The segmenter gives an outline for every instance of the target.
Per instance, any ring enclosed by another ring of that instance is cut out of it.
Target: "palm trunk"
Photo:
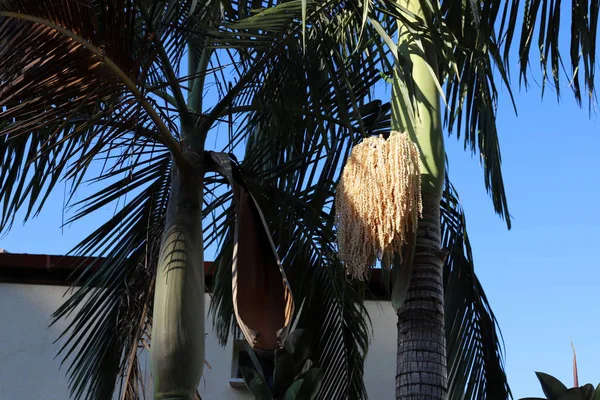
[[[413,262],[413,270],[410,285],[405,303],[398,311],[396,398],[406,400],[426,399],[431,400],[445,400],[447,387],[446,358],[446,350],[444,330],[444,301],[442,272],[443,262],[440,253],[440,215],[439,200],[434,196],[423,197],[423,216],[419,223],[416,246]]]
[[[392,100],[392,130],[406,131],[419,148],[421,159],[421,173],[423,212],[418,228],[413,263],[412,276],[405,302],[397,311],[398,321],[396,400],[445,400],[447,393],[447,364],[444,327],[443,263],[440,250],[440,205],[445,173],[445,155],[438,90],[428,64],[433,71],[437,71],[437,61],[430,43],[423,39],[427,61],[421,57],[422,52],[416,47],[414,35],[399,20],[398,56],[410,63],[411,69],[404,79],[397,70],[394,81]],[[398,0],[401,6],[406,7],[418,17],[424,17],[420,0]],[[412,104],[406,101],[407,86],[405,80],[412,79],[415,91]]]
[[[203,372],[204,356],[204,279],[201,211],[203,188],[202,180],[198,171],[182,171],[173,165],[171,190],[166,218],[166,225],[161,245],[157,270],[153,317],[151,353],[155,400],[193,400]]]

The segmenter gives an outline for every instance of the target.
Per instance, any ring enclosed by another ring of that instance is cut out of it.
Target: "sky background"
[[[572,387],[572,354],[570,344],[572,339],[577,351],[580,383],[598,384],[600,380],[600,312],[599,307],[600,267],[597,255],[600,218],[598,211],[600,159],[597,154],[600,147],[600,122],[597,116],[588,114],[587,105],[582,109],[577,106],[564,81],[562,100],[558,104],[553,91],[547,91],[545,100],[541,100],[539,87],[533,82],[528,92],[517,90],[517,77],[513,76],[519,115],[515,116],[505,89],[500,95],[498,121],[503,160],[504,180],[514,227],[508,231],[504,222],[494,213],[491,201],[484,188],[483,172],[477,157],[463,150],[463,142],[452,136],[447,139],[446,146],[450,162],[450,176],[459,193],[466,213],[468,230],[473,248],[476,270],[500,324],[506,345],[506,367],[514,398],[543,395],[533,371],[547,372]],[[53,193],[42,215],[23,226],[18,222],[6,236],[0,238],[0,247],[12,252],[64,254],[115,211],[113,207],[105,207],[92,217],[63,229],[63,193],[59,190]],[[85,188],[77,197],[85,197]]]
[[[597,155],[600,144],[599,121],[597,117],[588,118],[587,109],[579,109],[567,92],[559,105],[550,95],[542,102],[538,91],[532,88],[529,93],[518,93],[519,118],[513,114],[508,97],[502,95],[499,108],[499,129],[502,148],[504,178],[513,225],[511,230],[494,214],[491,201],[485,192],[482,171],[477,158],[472,158],[462,150],[462,144],[451,138],[447,142],[450,164],[450,176],[458,190],[466,213],[468,230],[473,248],[476,270],[501,326],[506,346],[506,369],[515,397],[543,395],[533,371],[547,372],[572,387],[572,355],[570,344],[571,339],[577,351],[580,383],[600,383],[600,350],[598,296],[600,271],[596,253],[600,223],[597,207],[600,192],[597,174],[600,160]]]

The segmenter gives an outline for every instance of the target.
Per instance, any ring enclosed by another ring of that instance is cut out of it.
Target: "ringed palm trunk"
[[[203,372],[204,356],[204,281],[201,209],[202,204],[203,184],[200,173],[194,170],[184,171],[173,164],[171,190],[167,212],[165,231],[162,239],[157,270],[153,314],[151,353],[155,400],[193,400]]]
[[[397,311],[398,320],[396,394],[396,399],[407,400],[445,400],[447,391],[447,365],[444,326],[443,260],[441,251],[440,216],[440,201],[443,188],[444,172],[444,150],[438,89],[424,59],[420,56],[414,43],[414,38],[401,23],[399,30],[398,54],[400,58],[410,60],[412,80],[416,93],[412,106],[401,93],[405,89],[397,71],[394,81],[392,99],[392,130],[407,131],[420,150],[423,211],[419,224],[414,252],[412,276],[405,301]],[[399,0],[400,4],[419,16],[423,16],[419,0]],[[436,72],[436,60],[428,59],[430,67]],[[435,53],[426,49],[428,56]]]

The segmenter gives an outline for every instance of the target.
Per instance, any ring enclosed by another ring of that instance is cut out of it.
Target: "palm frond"
[[[508,229],[511,225],[511,219],[508,209],[501,168],[501,158],[496,121],[498,98],[497,79],[505,87],[512,98],[508,72],[500,53],[500,45],[496,31],[497,20],[500,14],[500,2],[467,2],[459,3],[445,1],[438,10],[433,8],[432,17],[443,21],[436,24],[440,28],[439,41],[447,42],[440,59],[450,60],[442,72],[446,79],[446,100],[449,106],[445,112],[445,122],[450,132],[455,129],[458,137],[464,132],[464,145],[474,153],[478,151],[483,166],[486,190],[491,194],[495,211],[505,219]],[[448,52],[454,53],[451,58],[447,57]]]
[[[283,3],[241,20],[232,21],[214,33],[215,39],[212,45],[220,49],[235,50],[234,56],[230,55],[231,61],[236,66],[232,70],[236,83],[217,102],[205,121],[210,125],[219,119],[229,106],[234,110],[242,108],[247,111],[248,107],[257,107],[258,103],[251,102],[269,75],[271,69],[278,65],[278,59],[288,57],[288,53],[296,53],[298,48],[310,50],[309,43],[313,43],[314,51],[321,53],[326,50],[337,52],[342,56],[349,52],[368,50],[375,53],[368,56],[371,60],[377,58],[378,74],[383,70],[391,67],[388,60],[391,50],[370,39],[368,44],[361,43],[362,15],[362,7],[352,2],[348,3],[337,0],[330,0],[322,3],[307,3],[306,18],[302,19],[302,1],[296,1]],[[377,16],[385,21],[384,25],[395,24],[395,20],[383,14]],[[343,71],[340,71],[340,83],[345,85]],[[327,37],[327,43],[320,44],[319,39]],[[328,61],[322,57],[321,61],[324,65]],[[309,26],[303,32],[303,26]],[[312,82],[313,86],[319,82]]]
[[[591,108],[594,98],[595,57],[598,19],[600,3],[596,0],[589,2],[574,0],[570,3],[571,13],[569,56],[571,71],[564,70],[561,48],[561,15],[565,15],[566,5],[560,1],[549,0],[531,1],[481,2],[469,1],[463,2],[443,1],[438,11],[434,2],[421,0],[432,11],[430,21],[425,21],[433,35],[436,49],[450,49],[439,54],[439,59],[451,61],[442,73],[446,78],[446,97],[449,106],[446,111],[445,120],[451,132],[454,128],[459,136],[464,129],[465,148],[470,147],[472,151],[478,150],[483,163],[486,189],[491,193],[496,212],[503,216],[510,229],[510,219],[501,171],[501,161],[496,119],[499,83],[506,88],[512,100],[509,76],[509,68],[515,54],[520,64],[520,81],[527,86],[530,69],[530,57],[536,34],[542,78],[542,96],[549,76],[552,77],[557,95],[560,96],[561,74],[565,74],[577,100],[581,103],[582,97],[581,79],[588,93],[588,99]],[[512,45],[521,30],[517,48]]]
[[[445,105],[445,125],[450,133],[455,131],[459,137],[464,130],[465,148],[478,153],[483,165],[486,190],[491,194],[495,211],[503,217],[510,229],[510,219],[502,176],[500,151],[496,123],[496,112],[498,95],[496,80],[500,80],[512,97],[508,74],[500,54],[499,45],[495,35],[495,19],[498,14],[499,2],[461,2],[420,0],[423,15],[419,18],[404,7],[386,2],[387,12],[394,16],[406,29],[411,45],[411,51],[423,58],[430,66],[430,71],[436,80],[440,95]],[[411,63],[401,59],[395,59],[397,78],[402,84],[397,86],[403,99],[410,99],[406,103],[412,105],[412,99],[419,98],[412,83]],[[385,43],[389,43],[393,40],[388,37]]]
[[[149,336],[151,295],[157,248],[164,224],[164,214],[169,188],[169,172],[172,156],[176,159],[182,154],[176,137],[178,132],[177,118],[157,102],[162,97],[146,91],[157,82],[165,82],[165,67],[157,57],[157,47],[152,38],[155,33],[144,21],[134,1],[5,1],[0,8],[0,39],[2,43],[0,67],[0,145],[3,149],[0,198],[3,205],[1,228],[8,229],[21,208],[26,207],[25,220],[37,214],[59,182],[68,184],[67,203],[71,203],[81,184],[90,179],[101,188],[74,206],[79,207],[67,223],[83,218],[108,205],[121,205],[119,211],[72,250],[72,254],[84,256],[78,288],[53,316],[55,320],[72,315],[72,320],[61,337],[63,363],[68,363],[67,373],[72,397],[82,399],[112,398],[115,393],[128,400],[143,398],[144,392],[138,347]]]
[[[585,2],[574,0],[570,3],[571,13],[569,56],[571,71],[564,70],[560,42],[561,34],[561,15],[565,15],[566,5],[562,1],[544,0],[522,2],[518,0],[502,2],[486,1],[442,1],[420,0],[425,18],[406,19],[411,13],[401,6],[385,1],[383,6],[374,1],[375,9],[380,7],[408,26],[425,59],[430,61],[433,54],[438,61],[440,86],[445,85],[445,123],[449,131],[464,136],[465,148],[478,153],[483,164],[485,188],[491,195],[495,211],[505,219],[509,229],[511,224],[501,169],[501,158],[496,121],[499,86],[506,88],[516,110],[511,88],[509,67],[515,54],[520,64],[520,80],[527,86],[530,69],[530,56],[536,35],[542,76],[542,95],[550,74],[558,96],[560,92],[560,75],[565,74],[577,100],[582,101],[582,80],[591,108],[594,98],[595,56],[600,1]],[[414,94],[410,84],[410,75],[404,73],[399,76],[407,83],[405,97],[412,98]],[[400,72],[404,69],[403,60],[396,60]],[[521,30],[517,49],[512,45]]]
[[[236,106],[248,105],[251,112],[245,114],[230,139],[227,148],[245,147],[243,166],[248,186],[261,205],[291,285],[296,303],[303,306],[297,320],[297,327],[309,330],[318,350],[318,362],[325,370],[320,399],[365,399],[366,394],[362,378],[364,357],[368,348],[369,324],[362,302],[364,292],[359,284],[348,280],[335,254],[335,240],[333,194],[341,168],[352,144],[364,135],[383,133],[390,124],[389,104],[369,100],[373,86],[382,79],[381,68],[388,66],[388,50],[372,41],[358,41],[363,18],[334,12],[327,18],[318,19],[309,6],[305,48],[303,44],[301,20],[288,18],[282,25],[291,24],[293,28],[282,33],[271,32],[286,42],[286,48],[269,61],[251,86],[236,97]],[[205,216],[215,222],[206,225],[205,243],[215,243],[223,237],[215,264],[215,290],[211,305],[217,334],[222,341],[226,340],[233,325],[230,292],[232,215],[228,208],[230,199],[225,190],[215,187],[215,200],[205,209]],[[244,68],[253,69],[254,62],[249,62]],[[259,48],[256,59],[264,55]],[[286,40],[285,35],[294,35]]]
[[[475,273],[473,257],[469,240],[467,234],[465,217],[454,188],[447,178],[441,208],[443,247],[449,251],[444,268],[445,302],[445,318],[448,367],[449,399],[463,400],[504,399],[512,398],[504,367],[503,348],[498,323],[480,283]]]
[[[564,58],[561,51],[562,17],[568,5],[561,1],[549,0],[527,1],[523,6],[523,18],[520,26],[517,21],[517,15],[521,5],[520,1],[514,0],[506,3],[503,11],[501,27],[498,36],[503,39],[504,55],[505,60],[509,60],[513,42],[520,27],[521,33],[517,48],[520,65],[520,80],[527,86],[528,80],[530,54],[537,32],[537,45],[540,65],[543,75],[542,86],[543,90],[548,78],[548,66],[558,97],[560,93],[560,75],[564,73],[578,102],[583,101],[581,80],[587,92],[587,97],[591,107],[594,99],[596,56],[596,43],[600,2],[596,0],[586,1],[571,0],[570,5],[571,22],[568,30],[570,34],[569,45],[569,57],[571,71],[565,71],[563,65]]]
[[[178,159],[181,153],[174,137],[178,131],[176,123],[157,106],[154,98],[146,92],[148,72],[158,70],[155,46],[151,39],[154,33],[140,22],[139,12],[133,1],[125,0],[120,3],[66,0],[37,2],[24,0],[5,1],[0,8],[0,39],[2,43],[0,69],[1,82],[0,121],[3,127],[2,134],[14,137],[21,134],[44,133],[52,138],[70,129],[74,135],[92,126],[103,126],[108,121],[111,131],[116,135],[133,131],[141,135],[147,135],[168,146]]]
[[[144,168],[134,164],[129,168],[136,173],[126,173],[124,178],[90,196],[82,202],[83,208],[73,216],[71,220],[82,218],[102,206],[123,198],[128,193],[135,195],[112,218],[87,237],[73,249],[72,254],[85,256],[96,255],[92,258],[85,257],[80,267],[82,275],[88,276],[81,285],[53,315],[54,321],[72,314],[72,320],[61,337],[61,354],[64,362],[69,362],[71,366],[67,369],[72,397],[83,399],[109,398],[121,387],[125,394],[123,399],[131,400],[141,398],[144,384],[140,382],[138,348],[144,337],[148,337],[151,323],[151,294],[160,238],[164,227],[164,217],[168,193],[170,158],[167,152],[139,163],[149,165]],[[122,168],[110,171],[98,179],[113,177],[123,173]]]
[[[148,339],[154,265],[169,189],[170,150],[178,161],[180,125],[188,112],[209,125],[229,117],[228,150],[247,149],[243,164],[249,185],[262,207],[299,305],[305,303],[296,323],[317,337],[318,363],[326,369],[320,398],[366,399],[362,377],[363,360],[368,347],[369,328],[360,284],[348,280],[335,255],[332,198],[338,175],[352,144],[362,137],[389,131],[389,105],[371,99],[373,88],[402,61],[394,59],[392,38],[397,19],[412,20],[394,1],[304,1],[278,2],[270,0],[188,1],[9,0],[0,5],[0,162],[0,203],[3,209],[0,227],[8,229],[19,209],[26,207],[26,219],[37,214],[60,179],[70,179],[72,196],[98,160],[108,166],[93,182],[106,185],[80,203],[73,219],[80,219],[109,204],[132,197],[113,217],[80,243],[72,253],[101,257],[81,271],[87,276],[81,287],[55,315],[58,319],[73,312],[74,318],[63,338],[63,358],[70,363],[69,376],[72,396],[85,399],[108,398],[119,388],[124,400],[142,397],[137,345]],[[483,156],[487,187],[491,190],[496,210],[509,219],[502,182],[495,119],[496,90],[491,69],[498,68],[508,88],[506,63],[518,0],[505,7],[506,25],[494,36],[499,6],[485,7],[484,2],[427,2],[430,12],[426,21],[411,24],[413,32],[429,35],[449,62],[442,72],[447,77],[446,96],[452,109],[446,117],[450,130],[465,123],[465,142]],[[456,249],[446,283],[474,296],[469,307],[448,297],[451,334],[463,333],[463,326],[480,326],[467,342],[449,341],[457,365],[478,365],[481,369],[461,369],[452,376],[471,377],[454,385],[475,394],[503,386],[488,380],[477,381],[484,364],[491,377],[499,377],[500,356],[486,349],[499,348],[495,333],[495,321],[476,278],[455,281],[454,272],[472,266],[467,241],[463,221],[448,210],[449,248]],[[215,197],[205,208],[205,219],[214,219],[205,229],[206,244],[219,243],[212,307],[218,337],[225,341],[232,327],[231,270],[232,217],[229,192],[218,184],[212,186]],[[180,95],[187,89],[201,99],[202,88],[184,87],[208,54],[214,54],[212,73],[220,96],[206,119],[200,110],[183,108]],[[586,9],[577,4],[577,51],[584,53],[586,85],[591,88],[597,3]],[[192,60],[188,78],[180,76],[178,68],[187,48]],[[557,53],[551,53],[553,73]],[[527,13],[535,19],[537,11],[532,8]]]

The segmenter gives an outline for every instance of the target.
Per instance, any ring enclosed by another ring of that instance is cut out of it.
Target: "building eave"
[[[17,283],[37,285],[51,285],[70,286],[81,280],[81,274],[87,266],[92,266],[86,273],[90,273],[95,270],[94,266],[100,259],[93,257],[83,257],[59,255],[15,253],[1,252],[0,257],[0,282],[9,283]],[[366,298],[370,299],[383,300],[389,299],[389,294],[385,288],[383,275],[381,270],[376,269],[371,272]],[[206,287],[208,291],[212,287],[213,273],[212,262],[205,262],[204,267],[206,275]]]

